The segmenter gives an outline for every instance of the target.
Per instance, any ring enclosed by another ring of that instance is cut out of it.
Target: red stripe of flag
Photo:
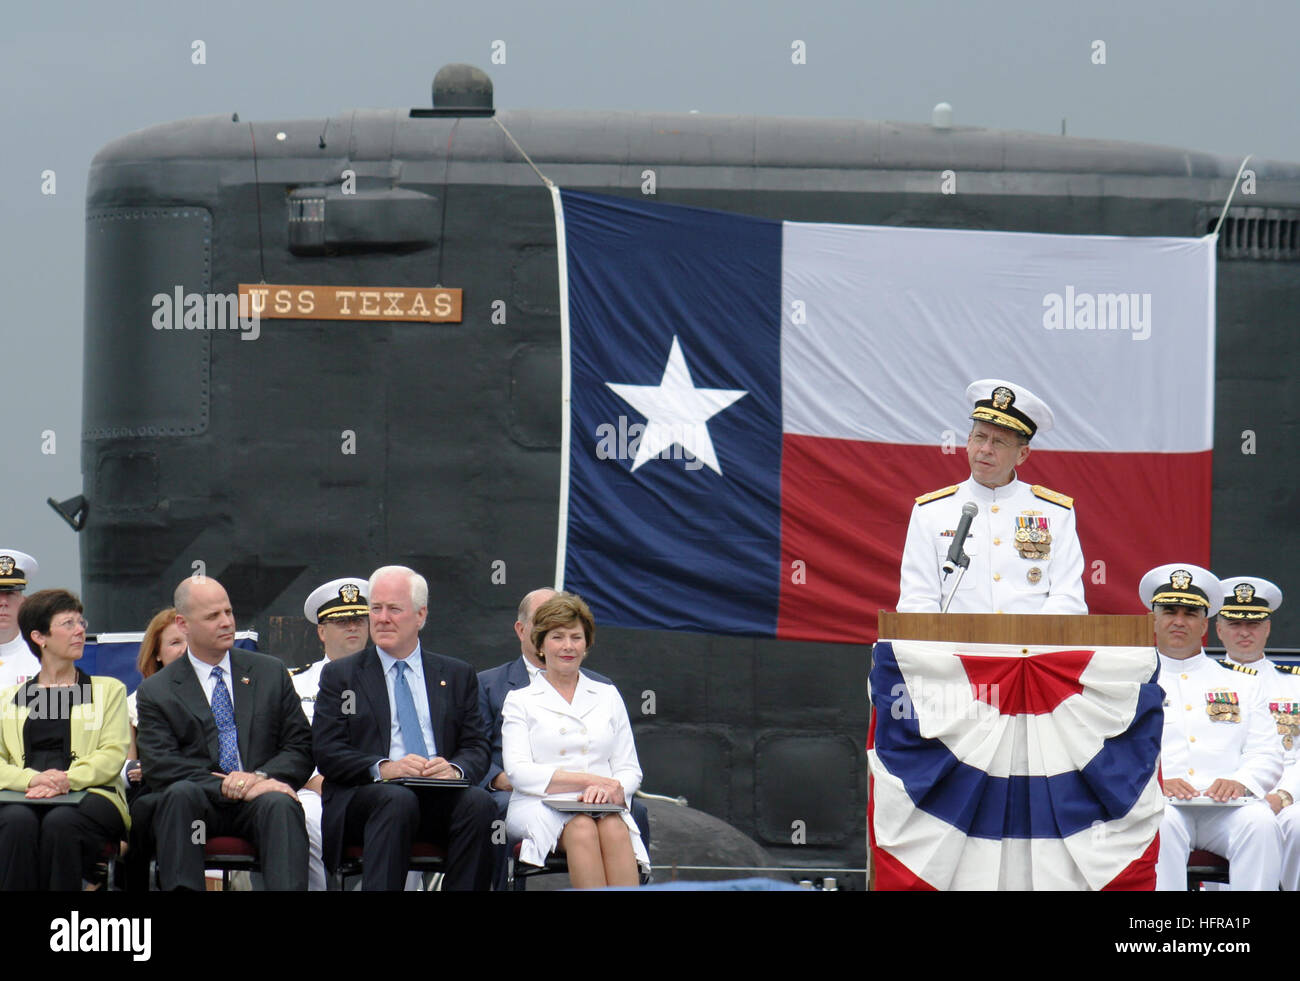
[[[898,569],[914,497],[969,477],[964,442],[957,442],[955,454],[944,454],[939,447],[877,443],[786,434],[783,438],[782,507],[782,577],[777,634],[778,638],[864,643],[875,641],[877,610],[894,610],[898,597]],[[1022,481],[1043,485],[1076,498],[1079,534],[1085,558],[1084,583],[1091,614],[1131,614],[1145,612],[1136,592],[1140,576],[1155,565],[1174,560],[1209,566],[1212,453],[1156,454],[1036,451],[1017,474]]]

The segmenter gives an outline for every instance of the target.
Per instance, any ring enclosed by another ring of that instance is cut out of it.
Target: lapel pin
[[[444,680],[440,680],[440,686],[445,687],[447,683],[445,679]]]
[[[251,684],[250,678],[248,676],[244,676],[240,679],[242,684],[247,685]]]

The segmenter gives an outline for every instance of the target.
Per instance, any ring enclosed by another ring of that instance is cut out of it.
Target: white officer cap
[[[12,549],[0,548],[0,592],[23,592],[27,587],[30,579],[38,574],[39,566],[35,558],[24,552]]]
[[[1279,587],[1267,580],[1254,577],[1239,576],[1221,579],[1225,595],[1219,615],[1228,620],[1238,620],[1257,621],[1269,618],[1282,604],[1283,594]]]
[[[369,608],[367,596],[368,584],[367,579],[351,577],[337,579],[322,585],[312,592],[304,604],[304,616],[313,623],[358,616],[368,616]]]
[[[1023,386],[1001,379],[982,379],[971,383],[966,390],[967,400],[975,406],[969,418],[1006,428],[1032,439],[1036,433],[1050,431],[1054,425],[1054,416],[1051,410],[1040,398]]]
[[[1215,617],[1223,603],[1224,585],[1209,571],[1198,566],[1186,563],[1171,563],[1156,567],[1145,574],[1140,582],[1139,591],[1142,602],[1151,610],[1157,604],[1206,608],[1208,617]]]

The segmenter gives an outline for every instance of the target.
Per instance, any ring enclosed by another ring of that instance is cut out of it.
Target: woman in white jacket
[[[642,777],[625,706],[615,686],[596,682],[579,671],[594,638],[594,620],[585,602],[574,594],[560,593],[541,605],[535,613],[532,639],[545,666],[529,687],[511,691],[503,704],[503,764],[513,789],[507,816],[507,834],[522,841],[520,861],[541,866],[550,853],[558,850],[566,854],[571,882],[578,888],[639,884],[638,865],[649,867],[649,857],[627,806]],[[623,809],[606,813],[562,812],[543,802],[546,796],[597,804],[615,803]]]

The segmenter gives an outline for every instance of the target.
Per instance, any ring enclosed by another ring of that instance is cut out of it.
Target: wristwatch
[[[1292,794],[1285,790],[1279,790],[1275,791],[1282,802],[1282,807],[1285,808],[1290,806],[1295,802]]]

